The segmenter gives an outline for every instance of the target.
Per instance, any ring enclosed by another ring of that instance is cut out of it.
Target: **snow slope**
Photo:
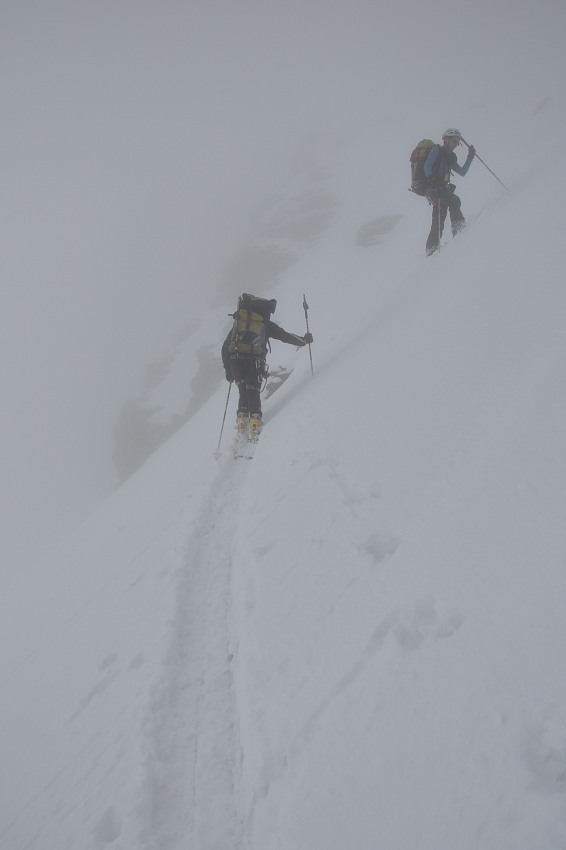
[[[302,330],[301,293],[310,302],[315,376],[311,377],[307,351],[274,345],[273,357],[295,371],[265,404],[265,429],[252,462],[233,460],[229,423],[220,459],[213,459],[226,397],[226,384],[85,524],[35,570],[16,579],[2,600],[1,850],[312,850],[437,849],[526,850],[566,847],[566,682],[563,671],[566,534],[566,466],[563,431],[566,294],[557,186],[566,185],[559,140],[547,137],[534,149],[537,123],[524,120],[521,149],[507,158],[506,194],[476,162],[459,187],[471,226],[432,258],[423,258],[429,212],[424,201],[399,192],[397,174],[377,189],[374,153],[382,130],[371,129],[341,146],[316,152],[341,206],[316,243],[269,292],[280,301],[276,318],[290,331]],[[399,222],[374,246],[357,244],[360,231],[377,217]],[[545,108],[548,121],[559,120],[563,103],[552,99]]]

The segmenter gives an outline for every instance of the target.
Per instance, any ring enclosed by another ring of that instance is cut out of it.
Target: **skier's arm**
[[[462,176],[465,176],[475,155],[475,149],[472,147],[463,165],[461,167],[458,163],[455,155],[451,164],[451,168],[457,173]]]
[[[232,334],[232,331],[230,331],[225,340],[222,346],[221,354],[222,360],[223,365],[225,370],[229,368],[230,357],[229,356],[229,351],[228,349]]]
[[[306,346],[307,342],[304,337],[289,333],[270,320],[267,325],[267,332],[269,337],[283,342],[300,347]]]

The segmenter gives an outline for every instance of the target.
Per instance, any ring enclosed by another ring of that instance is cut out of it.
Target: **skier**
[[[468,148],[468,154],[465,162],[461,167],[458,163],[455,150],[462,140],[461,132],[455,128],[448,128],[443,135],[443,145],[437,144],[432,147],[424,163],[424,173],[427,180],[426,196],[432,205],[432,223],[426,246],[427,256],[438,250],[447,213],[450,213],[452,234],[456,235],[465,225],[465,219],[462,213],[460,199],[455,193],[455,186],[450,182],[451,172],[454,171],[462,176],[466,174],[475,155],[475,149],[472,144]]]
[[[276,310],[276,299],[267,300],[244,294],[239,299],[237,311],[233,314],[234,326],[227,336],[222,347],[222,360],[227,382],[235,381],[239,390],[239,403],[237,413],[237,430],[239,436],[248,436],[251,441],[257,441],[262,430],[262,413],[260,395],[262,378],[267,374],[266,361],[267,347],[271,338],[292,345],[303,347],[313,342],[313,338],[309,331],[303,336],[289,333],[272,321],[269,316]]]

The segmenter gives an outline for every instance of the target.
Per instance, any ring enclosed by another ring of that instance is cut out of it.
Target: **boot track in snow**
[[[145,775],[142,791],[142,820],[146,822],[140,839],[144,850],[244,850],[243,827],[238,812],[239,748],[233,678],[229,618],[232,603],[231,586],[231,551],[237,524],[239,495],[246,477],[242,470],[252,468],[236,464],[229,456],[223,458],[217,475],[189,534],[183,566],[177,578],[175,614],[170,625],[169,646],[162,663],[161,681],[155,689],[147,717],[145,735],[146,742]]]

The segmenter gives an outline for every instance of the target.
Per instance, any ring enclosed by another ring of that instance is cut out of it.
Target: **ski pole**
[[[308,312],[309,306],[306,300],[305,294],[303,294],[303,306],[305,314],[306,325],[307,333],[311,334],[310,333],[308,319]],[[314,375],[312,356],[311,343],[308,343],[309,348],[309,352],[311,369],[311,375],[315,376]]]
[[[230,394],[231,392],[232,382],[230,382],[227,397],[221,429],[217,448],[215,454],[218,455],[224,428]]]
[[[505,185],[500,179],[484,161],[477,153],[475,155],[476,157],[500,184],[504,189],[508,189]],[[470,145],[466,141],[466,140],[462,138],[462,141],[469,149]]]

